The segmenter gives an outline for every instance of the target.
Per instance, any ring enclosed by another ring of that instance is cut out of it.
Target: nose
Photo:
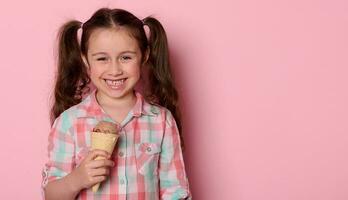
[[[109,70],[111,75],[115,76],[117,75],[121,75],[123,73],[121,64],[116,61],[113,61],[110,65],[110,70]]]

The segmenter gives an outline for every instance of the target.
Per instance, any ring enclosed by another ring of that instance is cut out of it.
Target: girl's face
[[[100,28],[93,31],[89,39],[88,51],[87,55],[88,61],[83,55],[83,59],[88,69],[91,80],[98,90],[98,97],[102,98],[103,101],[111,102],[113,100],[128,99],[133,95],[133,90],[140,77],[141,58],[142,56],[137,42],[129,33],[125,28],[121,27],[122,28]]]

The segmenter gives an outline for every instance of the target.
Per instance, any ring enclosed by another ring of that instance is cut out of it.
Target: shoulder
[[[86,98],[78,104],[75,105],[71,107],[64,111],[57,117],[52,126],[55,128],[59,128],[61,131],[66,132],[72,127],[77,118],[82,117],[86,115],[86,108],[85,110],[86,105],[86,101],[88,101],[88,99]]]
[[[149,113],[157,117],[158,118],[162,119],[162,121],[166,122],[167,125],[172,125],[174,120],[174,122],[175,122],[174,118],[170,110],[163,106],[157,104],[153,104],[146,101],[144,101],[144,103],[143,108],[146,113]]]

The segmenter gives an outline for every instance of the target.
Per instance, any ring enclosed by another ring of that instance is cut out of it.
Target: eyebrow
[[[107,53],[105,52],[96,52],[98,53],[94,53],[90,56],[95,56],[100,54],[105,55],[106,54],[107,56]],[[122,54],[127,53],[136,54],[136,52],[134,51],[123,51],[119,53]]]

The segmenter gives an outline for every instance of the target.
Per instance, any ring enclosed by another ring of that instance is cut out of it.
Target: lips
[[[128,78],[124,78],[122,79],[112,80],[108,79],[104,79],[104,80],[107,85],[108,86],[112,88],[113,89],[118,89],[122,87],[127,79]]]

